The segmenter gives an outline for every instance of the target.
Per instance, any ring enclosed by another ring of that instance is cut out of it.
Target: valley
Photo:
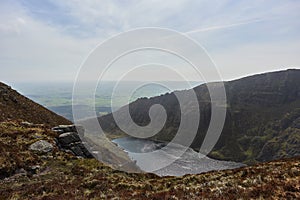
[[[201,110],[204,114],[194,143],[179,157],[172,164],[151,173],[146,172],[149,167],[158,165],[173,157],[181,148],[180,144],[173,144],[167,148],[168,141],[173,137],[177,126],[176,102],[172,93],[148,98],[140,98],[129,104],[132,117],[137,124],[143,125],[147,123],[148,109],[153,103],[160,103],[166,107],[168,117],[166,125],[159,134],[145,141],[138,141],[127,136],[114,122],[111,114],[101,116],[97,119],[82,120],[83,124],[89,124],[92,120],[99,121],[105,132],[105,136],[88,129],[82,133],[77,130],[81,136],[81,142],[70,127],[71,122],[18,93],[10,87],[2,83],[0,89],[0,148],[3,153],[0,157],[0,199],[55,199],[59,198],[82,199],[128,198],[133,199],[197,199],[201,198],[216,199],[280,199],[284,198],[295,199],[300,198],[299,119],[299,99],[300,95],[299,84],[300,70],[289,70],[257,75],[225,83],[228,100],[228,110],[224,129],[217,144],[207,157],[196,152],[201,136],[206,128],[210,114],[207,91],[204,84],[193,88],[197,92]],[[157,157],[146,162],[143,153],[154,152],[158,150],[164,150],[166,157]],[[82,148],[83,143],[94,157],[83,157],[77,155],[78,147]],[[68,149],[62,146],[62,142],[68,142]],[[32,148],[35,143],[44,145]],[[61,132],[60,129],[66,129],[67,132]],[[115,112],[122,112],[122,108]],[[60,127],[53,129],[54,125]]]

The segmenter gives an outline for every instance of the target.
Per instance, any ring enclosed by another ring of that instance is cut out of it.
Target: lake
[[[166,143],[157,142],[149,140],[128,137],[121,138],[115,139],[112,142],[116,144],[125,151],[126,151],[131,159],[136,161],[137,165],[145,172],[151,172],[156,174],[160,176],[181,176],[187,174],[197,174],[214,170],[218,170],[231,169],[241,167],[246,165],[240,163],[233,162],[227,161],[223,161],[212,159],[206,156],[202,155],[190,148],[187,149],[180,157],[176,157],[176,153],[184,149],[184,147],[177,145],[166,146]],[[157,167],[162,166],[162,163],[167,163],[172,160],[176,160],[169,165],[160,169],[151,171]],[[160,149],[163,153],[152,154],[150,159],[147,155],[149,153],[156,152]]]

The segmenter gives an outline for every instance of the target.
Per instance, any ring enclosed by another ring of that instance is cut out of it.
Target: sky
[[[95,47],[100,43],[117,34],[137,28],[148,27],[157,27],[170,29],[184,33],[204,47],[216,66],[223,80],[230,80],[249,75],[263,72],[280,70],[290,68],[300,68],[300,1],[296,0],[243,0],[239,1],[231,0],[198,0],[146,0],[87,0],[83,1],[77,0],[0,0],[0,81],[8,83],[32,81],[36,82],[43,81],[74,81],[81,65]],[[165,74],[155,70],[157,66],[147,69],[158,79],[173,79]],[[112,70],[106,80],[112,80],[124,63]],[[145,79],[150,76],[138,74],[130,79],[135,80]],[[134,65],[133,59],[128,59],[127,64]],[[188,70],[182,63],[181,68],[189,74]],[[174,66],[177,59],[173,59]],[[192,75],[189,79],[196,79]]]

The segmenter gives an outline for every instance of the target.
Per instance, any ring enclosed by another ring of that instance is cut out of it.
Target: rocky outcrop
[[[61,125],[53,128],[51,129],[59,134],[57,138],[57,143],[60,149],[73,153],[74,155],[79,156],[85,158],[93,158],[92,154],[91,154],[85,146],[83,141],[81,139],[84,135],[84,130],[82,126],[68,125]]]
[[[59,126],[52,128],[52,130],[60,134],[63,133],[71,132],[75,132],[79,134],[81,136],[85,135],[84,134],[84,128],[82,126],[74,125],[59,125]]]

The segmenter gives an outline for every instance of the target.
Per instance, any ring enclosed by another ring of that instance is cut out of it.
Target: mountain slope
[[[13,112],[0,114],[4,116],[11,115],[9,120],[4,118],[0,125],[0,176],[0,199],[118,199],[243,199],[300,199],[300,156],[292,159],[281,160],[230,170],[216,171],[195,175],[186,175],[182,177],[159,177],[153,174],[145,173],[128,173],[116,170],[94,159],[88,159],[80,158],[66,151],[62,151],[57,143],[58,132],[50,130],[50,125],[41,121],[37,122],[45,125],[23,123],[22,120],[36,120],[42,113],[36,114],[25,106],[38,106],[32,111],[41,112],[40,106],[28,102],[26,98],[15,95],[15,91],[10,91],[8,95],[1,95],[5,102],[10,101],[10,98],[16,97],[17,102],[24,106],[17,111],[18,106],[13,104],[7,104]],[[296,115],[285,115],[279,126],[287,129],[299,127],[298,120],[294,120]],[[46,141],[53,147],[48,151],[43,151],[31,148],[33,144],[42,140]],[[279,139],[284,139],[285,135],[278,135]],[[22,116],[21,120],[10,120]],[[30,114],[35,115],[31,119]],[[57,118],[51,114],[44,113]],[[15,111],[18,115],[14,116]]]
[[[224,83],[227,96],[227,112],[225,124],[220,138],[213,150],[209,155],[214,158],[247,163],[254,163],[260,161],[266,161],[278,158],[300,155],[300,141],[299,137],[300,133],[299,125],[300,113],[300,69],[289,70],[256,75]],[[155,136],[151,139],[169,141],[175,136],[180,123],[180,107],[175,95],[172,93],[148,99],[144,98],[140,99],[134,102],[129,105],[131,117],[138,124],[142,126],[148,124],[150,120],[148,113],[150,107],[155,104],[159,104],[163,105],[167,113],[167,121],[163,129]],[[211,104],[207,86],[204,84],[194,88],[198,99],[201,115],[200,125],[195,139],[191,147],[198,150],[201,145],[209,124],[211,115]],[[112,114],[110,114],[99,118],[99,121],[105,131],[108,135],[123,134],[119,129],[113,119]],[[287,139],[282,145],[278,145],[284,138]],[[214,87],[218,87],[217,83],[209,83],[214,85]],[[179,91],[184,94],[187,91]],[[122,112],[122,109],[116,112]]]
[[[55,137],[56,133],[43,126],[36,125],[29,127],[24,126],[19,122],[0,122],[0,148],[2,153],[0,155],[0,199],[97,199],[209,199],[300,199],[300,157],[284,160],[280,160],[242,168],[230,170],[216,171],[195,175],[186,175],[182,177],[159,177],[153,174],[146,173],[142,174],[127,173],[113,169],[101,163],[95,159],[81,159],[69,153],[60,150],[55,144]],[[37,140],[37,136],[50,142],[53,146],[53,150],[47,153],[37,153],[27,148]]]
[[[36,103],[20,94],[14,90],[10,87],[0,82],[0,122],[9,119],[13,120],[15,119],[19,119],[33,123],[40,123],[47,124],[51,126],[55,126],[61,124],[71,124],[70,121],[58,115]]]

